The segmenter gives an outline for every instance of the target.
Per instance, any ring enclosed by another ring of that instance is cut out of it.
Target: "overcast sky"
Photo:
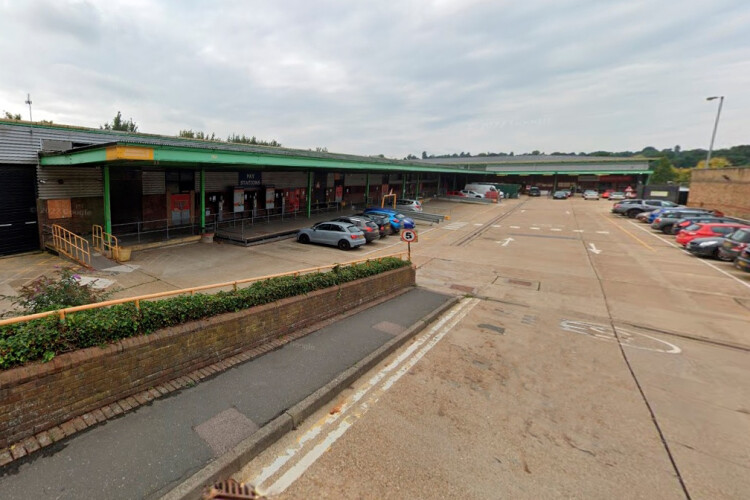
[[[140,132],[176,135],[181,128],[212,132],[224,138],[231,133],[252,135],[302,149],[326,147],[333,152],[400,157],[425,151],[431,154],[496,152],[638,150],[649,145],[661,149],[679,145],[684,149],[708,147],[719,100],[706,102],[707,96],[726,95],[715,148],[750,143],[750,3],[746,0],[494,0],[253,1],[45,0],[0,0],[0,109],[30,118],[25,93],[31,92],[33,119],[95,128],[112,118],[118,110],[138,124]]]

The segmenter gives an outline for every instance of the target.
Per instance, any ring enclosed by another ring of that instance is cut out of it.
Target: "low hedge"
[[[395,258],[385,258],[346,267],[335,267],[331,272],[279,277],[256,282],[247,287],[233,291],[210,294],[183,295],[161,300],[141,302],[139,310],[133,303],[116,305],[104,308],[81,311],[69,314],[61,321],[57,315],[27,322],[0,326],[0,369],[5,369],[32,361],[41,360],[49,361],[57,354],[77,349],[106,344],[137,335],[148,334],[160,329],[229,312],[233,312],[338,285],[409,265],[411,263]]]

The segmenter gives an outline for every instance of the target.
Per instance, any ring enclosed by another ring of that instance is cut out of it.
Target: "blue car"
[[[389,217],[393,234],[400,233],[401,229],[415,229],[415,224],[413,219],[407,217],[398,211],[390,208],[368,207],[362,212],[365,214],[370,214],[383,215]]]

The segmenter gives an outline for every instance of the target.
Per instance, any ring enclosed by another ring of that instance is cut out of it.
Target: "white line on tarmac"
[[[344,420],[310,451],[291,467],[262,494],[267,496],[280,494],[293,483],[321,456],[325,453],[336,440],[340,437],[360,418],[367,412],[372,405],[423,357],[449,332],[468,314],[479,301],[478,299],[470,299],[457,307],[427,334],[420,339],[423,342],[430,338],[429,342],[418,352],[414,354],[374,393]],[[357,392],[363,396],[403,359],[407,358],[403,355],[390,364],[373,377],[365,388]],[[342,409],[337,415],[343,414],[346,410]],[[357,401],[352,401],[347,410],[353,405]],[[414,343],[412,347],[418,347]],[[260,487],[256,483],[256,488]]]
[[[374,387],[383,380],[388,373],[396,368],[434,335],[438,331],[469,305],[474,306],[470,300],[457,305],[437,322],[428,332],[417,339],[395,359],[375,375],[362,387],[355,393],[347,399],[337,412],[328,415],[316,424],[299,438],[296,445],[287,449],[285,453],[276,458],[271,464],[264,468],[261,473],[250,483],[258,487],[277,472],[303,448],[306,443],[316,438],[322,431],[324,426],[332,424],[347,412]],[[450,328],[456,325],[451,324]]]
[[[744,286],[750,288],[750,283],[745,282],[721,269],[713,264],[702,259],[698,258],[698,261],[733,279]],[[685,249],[671,242],[664,239],[658,235],[643,228],[638,226],[637,224],[631,221],[628,221],[630,224],[665,243],[669,245],[684,251],[684,252],[690,254]]]
[[[535,230],[540,230],[540,228],[538,227],[531,227],[528,229]]]
[[[597,234],[610,234],[609,231],[596,231]]]

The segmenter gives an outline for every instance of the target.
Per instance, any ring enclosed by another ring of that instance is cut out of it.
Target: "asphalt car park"
[[[414,341],[388,359],[248,465],[236,478],[267,488],[279,485],[272,498],[356,497],[401,497],[544,498],[548,497],[743,498],[750,489],[748,416],[750,396],[750,343],[746,326],[750,320],[750,275],[727,263],[695,258],[678,248],[672,237],[658,234],[643,224],[609,213],[609,203],[590,203],[577,196],[562,205],[550,199],[524,196],[500,204],[466,205],[431,200],[425,204],[425,212],[450,211],[450,219],[437,225],[416,222],[419,240],[411,245],[418,287],[459,297],[461,302]],[[131,295],[312,267],[347,260],[372,258],[406,250],[399,238],[389,236],[347,253],[325,246],[302,245],[290,239],[249,247],[221,244],[196,244],[136,252],[126,271],[102,273]],[[26,279],[19,266],[12,270],[4,258],[0,268],[5,283]],[[60,260],[43,255],[29,266],[42,268]],[[375,376],[384,384],[364,393]]]

